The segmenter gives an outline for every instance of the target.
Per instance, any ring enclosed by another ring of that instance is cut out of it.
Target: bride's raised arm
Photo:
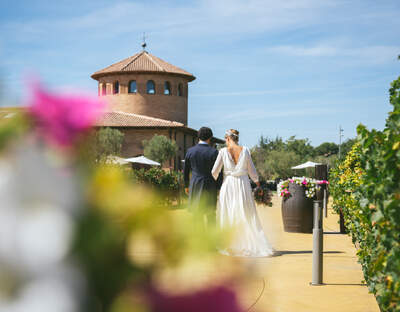
[[[217,180],[220,172],[221,172],[223,166],[222,151],[219,151],[218,155],[211,172],[215,180]]]
[[[250,150],[247,150],[248,154],[247,161],[247,167],[248,173],[250,177],[254,182],[254,183],[258,183],[259,181],[259,177],[258,175],[251,156]]]

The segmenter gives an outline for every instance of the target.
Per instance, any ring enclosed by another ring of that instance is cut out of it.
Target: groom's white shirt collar
[[[200,139],[198,144],[203,144],[208,145],[208,143],[204,141],[201,140]]]

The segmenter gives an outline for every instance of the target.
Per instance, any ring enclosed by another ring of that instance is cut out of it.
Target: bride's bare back
[[[241,153],[243,149],[243,147],[238,145],[230,147],[227,148],[227,149],[231,156],[235,164],[237,164],[239,160]]]

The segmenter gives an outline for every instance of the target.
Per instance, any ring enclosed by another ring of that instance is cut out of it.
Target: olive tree
[[[151,140],[143,140],[144,152],[144,156],[150,159],[158,162],[162,164],[166,161],[174,157],[175,157],[177,150],[177,146],[175,142],[162,135],[154,135]]]
[[[116,156],[120,155],[124,138],[124,134],[119,130],[106,127],[107,128],[102,128],[96,132],[93,138],[93,146],[92,153],[96,161],[106,160],[107,156],[113,155],[117,155]]]

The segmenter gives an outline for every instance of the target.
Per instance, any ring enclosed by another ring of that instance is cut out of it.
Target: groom
[[[211,173],[211,171],[218,155],[218,152],[215,148],[211,147],[211,142],[213,135],[212,130],[207,127],[203,127],[198,130],[199,143],[193,147],[189,148],[185,157],[184,174],[185,190],[189,195],[189,200],[190,206],[195,215],[202,217],[207,216],[208,223],[215,224],[216,214],[215,216],[217,197],[217,191],[220,187],[222,183],[222,174],[220,174],[217,181],[215,181]],[[192,172],[192,176],[190,180],[190,185],[188,189],[190,172]]]

